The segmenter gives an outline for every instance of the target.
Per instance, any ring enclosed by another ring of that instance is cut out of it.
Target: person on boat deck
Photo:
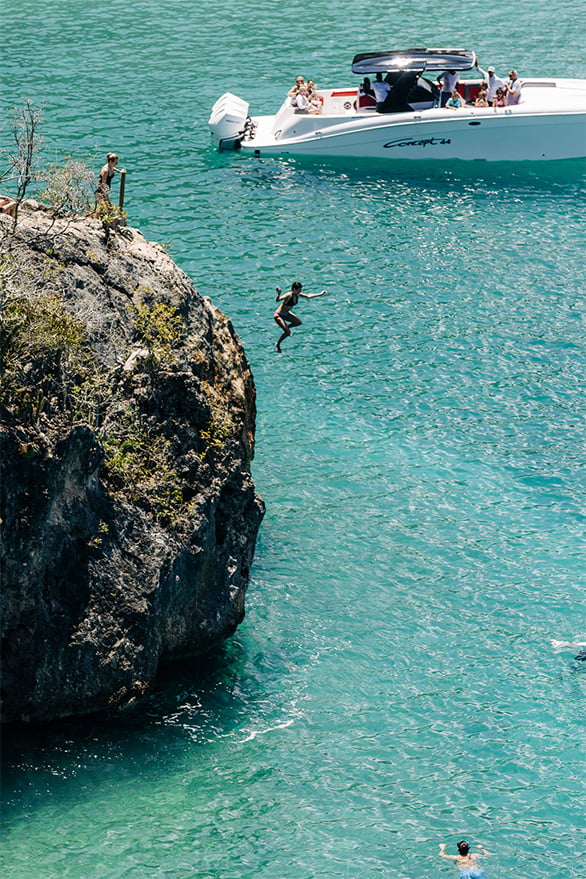
[[[454,90],[449,98],[445,103],[445,107],[452,109],[460,109],[463,105],[463,101],[461,96],[458,90]]]
[[[437,79],[437,84],[440,90],[440,107],[445,107],[453,92],[458,86],[460,75],[456,70],[450,70],[448,71],[444,71]]]
[[[478,846],[481,852],[475,853],[469,853],[469,844],[464,840],[457,843],[458,855],[453,856],[445,853],[445,844],[441,843],[439,847],[439,856],[453,861],[460,871],[460,879],[485,879],[485,872],[478,866],[478,861],[483,857],[489,856],[490,853],[482,846]]]
[[[308,98],[309,102],[308,109],[308,113],[313,115],[317,115],[321,114],[323,107],[324,99],[318,95],[316,88],[309,94]]]
[[[409,98],[417,84],[418,77],[418,73],[414,71],[402,71],[397,74],[388,74],[385,81],[390,83],[390,91],[382,105],[376,107],[377,112],[390,113],[408,112],[412,109],[408,102]],[[388,79],[392,79],[391,83]]]
[[[369,77],[365,77],[359,88],[359,92],[364,95],[368,95],[375,98],[375,93],[373,88]]]
[[[288,293],[283,293],[280,287],[276,288],[277,295],[275,300],[282,303],[279,308],[275,311],[273,316],[276,323],[283,331],[276,344],[276,350],[281,354],[281,344],[285,338],[291,335],[291,327],[298,327],[303,323],[297,316],[293,314],[292,310],[297,304],[300,297],[308,299],[316,298],[327,294],[326,289],[317,294],[305,294],[301,292],[302,286],[301,282],[296,281],[292,283],[291,289]]]
[[[309,102],[308,111],[309,113],[320,114],[323,108],[324,102],[324,98],[318,94],[318,89],[317,85],[313,80],[309,79],[306,84],[308,93],[307,97]]]
[[[505,84],[504,89],[506,97],[506,102],[507,106],[519,104],[521,100],[522,83],[518,78],[516,70],[512,69],[509,73],[509,78]]]
[[[376,96],[369,77],[364,77],[364,80],[360,84],[358,88],[357,99],[354,104],[355,109],[362,108],[367,108],[371,109],[376,108]]]
[[[307,88],[304,86],[299,89],[299,91],[296,96],[292,97],[292,103],[295,108],[295,112],[300,113],[307,113],[310,103]]]
[[[504,89],[502,88],[498,88],[492,103],[492,107],[504,107],[506,104]]]
[[[487,83],[487,100],[491,106],[498,88],[504,88],[504,81],[496,75],[494,66],[489,66],[486,72],[476,63],[476,69]]]
[[[372,87],[377,103],[377,110],[379,112],[391,88],[388,82],[383,80],[381,72],[377,72],[375,81],[372,83]]]
[[[487,97],[487,92],[484,90],[480,90],[475,100],[474,105],[476,107],[489,107],[489,103]]]
[[[299,92],[302,87],[307,87],[303,76],[297,76],[295,82],[293,86],[288,92],[288,96],[291,100],[291,104],[295,107],[295,99],[299,93]]]

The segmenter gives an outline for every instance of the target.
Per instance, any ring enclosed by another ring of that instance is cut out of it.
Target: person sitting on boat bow
[[[292,98],[292,103],[295,108],[295,113],[307,113],[310,104],[307,87],[303,86],[299,90],[298,94]]]
[[[323,107],[323,98],[314,91],[309,97],[308,113],[314,115],[320,115],[322,111]]]
[[[307,82],[307,91],[308,105],[307,112],[311,114],[318,115],[322,112],[324,102],[324,98],[318,94],[317,85],[313,80],[309,79]]]
[[[295,82],[293,86],[288,92],[288,97],[290,98],[290,102],[292,106],[296,106],[295,100],[301,89],[307,87],[303,76],[297,76]]]

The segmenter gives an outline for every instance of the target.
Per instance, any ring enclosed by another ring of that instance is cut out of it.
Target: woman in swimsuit
[[[299,327],[303,322],[290,310],[297,305],[300,297],[308,299],[315,298],[325,295],[327,291],[324,290],[316,294],[305,294],[301,292],[302,286],[301,282],[296,281],[291,285],[291,290],[287,293],[283,294],[280,287],[276,288],[277,294],[276,301],[282,303],[278,309],[274,312],[274,320],[283,331],[282,334],[276,343],[276,350],[281,354],[281,344],[285,338],[291,335],[291,327]]]
[[[116,167],[119,159],[118,155],[114,153],[107,153],[107,162],[102,168],[100,172],[99,182],[95,193],[98,204],[103,204],[107,206],[111,206],[110,199],[111,184],[116,172],[121,174],[126,172]]]
[[[469,844],[463,840],[457,843],[458,855],[454,856],[446,854],[444,843],[440,844],[439,856],[453,861],[460,870],[460,879],[485,879],[485,872],[477,865],[480,858],[488,856],[489,852],[482,846],[479,846],[480,853],[469,853]]]

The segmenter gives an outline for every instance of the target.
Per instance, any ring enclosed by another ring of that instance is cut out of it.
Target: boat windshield
[[[423,71],[468,70],[473,68],[476,63],[476,56],[473,51],[465,49],[442,49],[420,48],[388,52],[362,53],[355,56],[352,63],[352,71],[357,74],[363,75],[396,71]]]

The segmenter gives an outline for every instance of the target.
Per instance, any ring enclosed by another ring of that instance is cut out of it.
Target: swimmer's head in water
[[[457,847],[459,852],[462,856],[466,856],[468,854],[469,850],[469,844],[464,840],[461,841],[457,843]]]

